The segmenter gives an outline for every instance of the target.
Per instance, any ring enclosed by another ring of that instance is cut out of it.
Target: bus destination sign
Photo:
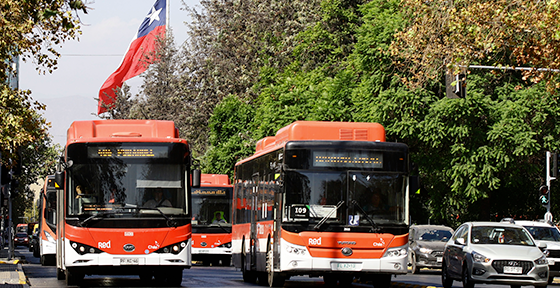
[[[88,147],[88,158],[105,158],[109,157],[126,158],[164,158],[168,157],[168,147],[143,147],[137,146],[139,147]]]
[[[195,195],[226,195],[226,191],[221,189],[207,190],[197,189],[193,189],[192,194]]]
[[[383,154],[379,153],[351,151],[338,152],[328,151],[313,151],[313,167],[335,167],[358,168],[383,168]]]

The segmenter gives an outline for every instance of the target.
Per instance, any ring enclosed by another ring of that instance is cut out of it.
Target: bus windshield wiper
[[[213,223],[209,225],[212,226],[217,225],[226,233],[231,233],[231,232],[226,230],[222,224],[226,224],[225,223],[221,223],[217,222],[219,223]]]
[[[380,228],[375,223],[363,209],[363,208],[359,206],[356,200],[352,200],[352,204],[360,210],[360,211],[365,217],[367,221],[371,224],[372,232],[379,232],[380,230]]]
[[[153,208],[143,207],[127,207],[124,209],[131,209],[140,211],[141,210],[148,210],[157,211],[167,220],[166,223],[168,226],[169,227],[176,227],[177,225],[177,224],[174,220],[169,217],[158,208],[157,207]]]
[[[344,200],[340,200],[342,201],[339,201],[335,208],[336,209],[333,209],[326,215],[314,226],[314,230],[319,230],[324,223],[328,220],[333,213],[337,211],[344,202]]]
[[[103,212],[92,215],[80,222],[79,223],[80,226],[83,227],[83,225],[97,217],[104,217],[104,216],[117,214],[117,212],[111,211],[105,211],[107,212]]]

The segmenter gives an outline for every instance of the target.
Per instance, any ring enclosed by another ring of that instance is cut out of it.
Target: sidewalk
[[[12,260],[8,260],[8,248],[6,247],[4,248],[0,248],[0,286],[3,288],[12,288],[10,287],[19,288],[28,288],[29,286],[26,281],[27,280],[22,268],[22,258],[16,250],[15,252],[15,256]]]

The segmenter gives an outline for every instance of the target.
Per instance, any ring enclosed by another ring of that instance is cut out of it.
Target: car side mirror
[[[542,242],[539,242],[537,245],[538,248],[542,250],[546,249],[547,248],[547,244]]]
[[[459,238],[455,240],[455,244],[460,245],[465,245],[465,241],[464,238]]]

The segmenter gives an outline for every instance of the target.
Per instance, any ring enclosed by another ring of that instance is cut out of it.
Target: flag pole
[[[170,37],[169,36],[170,24],[170,17],[169,19],[170,13],[170,0],[166,0],[166,34],[166,38]]]

